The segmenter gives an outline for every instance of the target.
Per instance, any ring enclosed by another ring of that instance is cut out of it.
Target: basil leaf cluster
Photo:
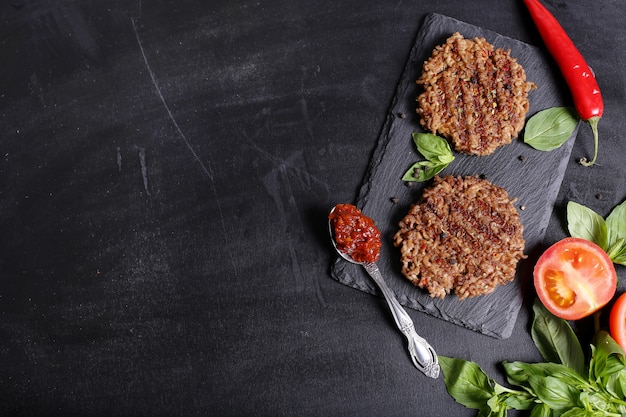
[[[444,139],[436,135],[427,133],[413,133],[412,137],[418,151],[426,160],[415,162],[406,172],[402,178],[405,181],[414,181],[421,182],[429,180],[439,173],[444,169],[455,159],[448,142]]]
[[[615,207],[605,219],[591,209],[576,202],[570,201],[567,206],[567,216],[568,230],[571,236],[581,238],[592,241],[603,249],[614,263],[626,266],[626,201]]]
[[[553,315],[547,311],[540,301],[536,300],[533,309],[534,316],[531,331],[533,340],[546,363],[504,362],[503,366],[507,381],[514,389],[502,385],[490,378],[475,362],[440,356],[439,360],[448,392],[457,402],[469,408],[478,410],[477,417],[506,417],[509,409],[530,411],[530,417],[569,417],[626,416],[626,361],[623,349],[604,331],[599,331],[592,342],[590,359],[587,364],[580,342],[568,322]]]

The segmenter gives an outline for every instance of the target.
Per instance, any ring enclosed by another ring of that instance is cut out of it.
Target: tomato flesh
[[[546,308],[556,316],[569,320],[576,320],[587,316],[600,309],[610,301],[616,290],[617,276],[612,262],[606,253],[597,245],[587,240],[578,238],[566,238],[554,244],[541,255],[534,269],[534,280],[535,288],[540,299]]]
[[[573,305],[576,299],[576,293],[566,285],[564,274],[562,271],[554,270],[548,270],[545,274],[545,283],[546,289],[549,294],[551,299],[561,308],[567,308]]]
[[[626,351],[626,293],[623,293],[616,301],[611,310],[610,314],[609,325],[610,333],[613,339]]]

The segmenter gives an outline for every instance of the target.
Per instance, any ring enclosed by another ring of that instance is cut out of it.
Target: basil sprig
[[[446,140],[433,134],[425,133],[413,133],[412,137],[418,151],[426,160],[416,162],[407,170],[402,179],[405,181],[414,181],[421,182],[429,180],[439,173],[444,169],[454,160],[454,156],[448,143]]]
[[[570,201],[567,205],[567,217],[568,229],[571,236],[586,239],[595,243],[603,249],[614,263],[626,266],[626,201],[615,207],[605,219],[591,209],[576,202]]]
[[[524,142],[536,149],[542,151],[550,151],[558,148],[567,141],[580,121],[575,110],[569,107],[553,107],[538,112],[530,118],[526,124],[524,134]]]
[[[560,363],[575,371],[580,375],[584,375],[585,371],[584,353],[580,344],[576,336],[568,322],[564,320],[554,320],[552,314],[544,314],[547,312],[540,302],[536,302],[533,307],[534,319],[531,328],[531,335],[536,346],[544,359],[549,362],[556,363]]]
[[[599,331],[592,342],[590,359],[586,365],[580,342],[568,322],[553,315],[537,299],[533,307],[534,316],[531,335],[546,363],[504,362],[503,366],[508,383],[515,388],[504,386],[491,379],[476,363],[457,358],[439,357],[445,384],[449,394],[458,402],[469,408],[479,410],[478,417],[505,417],[510,409],[531,411],[530,416],[561,417],[606,416],[626,416],[626,362],[623,349],[604,331]]]

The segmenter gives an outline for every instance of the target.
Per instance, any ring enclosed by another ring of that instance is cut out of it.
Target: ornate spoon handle
[[[408,350],[415,366],[427,376],[434,378],[438,377],[440,370],[437,354],[429,343],[423,338],[416,333],[413,322],[409,315],[399,303],[390,289],[385,282],[376,264],[374,263],[364,263],[362,265],[375,282],[382,292],[387,303],[391,311],[398,328],[406,336],[408,343]]]

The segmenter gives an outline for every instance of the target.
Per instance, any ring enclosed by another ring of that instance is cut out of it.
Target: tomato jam
[[[357,262],[367,262],[372,263],[377,261],[380,256],[380,248],[382,245],[380,232],[375,225],[372,219],[366,216],[356,207],[350,204],[338,204],[329,215],[337,247],[341,252],[349,256]]]

